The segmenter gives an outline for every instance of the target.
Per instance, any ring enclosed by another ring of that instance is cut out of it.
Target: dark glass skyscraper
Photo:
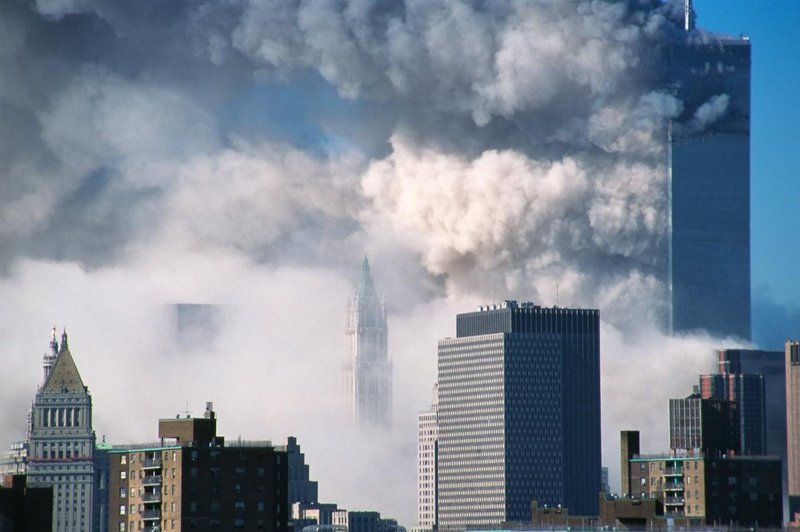
[[[737,406],[739,421],[739,453],[746,455],[766,455],[766,426],[765,391],[764,378],[761,374],[747,373],[721,373],[723,374],[700,375],[700,394],[705,399],[711,398],[735,402]]]
[[[714,335],[751,339],[750,252],[750,88],[751,48],[748,38],[723,38],[693,31],[693,20],[688,20],[686,32],[667,47],[670,88],[683,103],[683,113],[671,126],[668,139],[671,226],[670,231],[669,266],[671,299],[670,325],[674,332],[705,330]]]
[[[599,311],[586,309],[545,308],[532,304],[507,301],[502,304],[457,316],[457,337],[440,340],[438,349],[439,433],[439,526],[445,528],[498,525],[501,521],[529,521],[531,499],[543,504],[567,506],[573,513],[588,515],[597,513],[597,496],[601,482],[599,334]]]

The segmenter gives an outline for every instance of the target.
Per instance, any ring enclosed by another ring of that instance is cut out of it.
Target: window
[[[195,502],[190,502],[190,512],[196,512],[197,510],[197,503]]]
[[[126,498],[127,494],[127,488],[123,487],[121,487],[119,491],[119,497],[122,498]]]
[[[124,455],[124,454],[120,456],[120,464],[122,465],[126,465],[127,463],[127,455]]]
[[[121,480],[125,480],[127,477],[127,472],[125,471],[121,471],[120,474],[120,478]]]
[[[119,532],[125,532],[126,530],[126,523],[124,522],[120,522],[119,525]]]
[[[119,515],[126,515],[126,505],[123,504],[119,506]]]
[[[240,512],[246,511],[245,510],[245,503],[242,501],[236,501],[234,507],[235,511]]]

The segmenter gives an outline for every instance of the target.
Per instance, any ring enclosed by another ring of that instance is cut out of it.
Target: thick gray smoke
[[[97,0],[0,0],[0,292],[5,305],[3,360],[21,378],[4,389],[3,433],[19,434],[40,373],[40,359],[51,323],[65,323],[73,334],[74,355],[94,396],[97,429],[115,442],[153,437],[156,418],[214,399],[226,437],[280,438],[297,433],[328,499],[413,520],[415,413],[424,408],[435,374],[436,339],[453,334],[454,314],[496,298],[531,298],[546,305],[599,307],[604,318],[605,457],[616,472],[616,433],[624,419],[659,429],[668,396],[686,393],[697,372],[710,370],[712,339],[666,339],[657,331],[665,300],[666,175],[664,145],[667,121],[680,116],[682,127],[701,130],[726,113],[728,95],[712,93],[693,109],[666,88],[660,48],[677,29],[675,5],[654,0],[560,2],[431,0],[239,0],[148,2]],[[348,437],[331,409],[343,346],[344,305],[364,252],[373,256],[378,285],[390,304],[391,350],[397,381],[395,432],[378,439]],[[215,341],[186,353],[176,348],[160,309],[173,302],[222,304],[229,315]],[[623,360],[645,372],[653,359],[680,379],[682,390],[645,390],[636,398],[618,394],[632,379]],[[142,392],[169,383],[162,397]]]

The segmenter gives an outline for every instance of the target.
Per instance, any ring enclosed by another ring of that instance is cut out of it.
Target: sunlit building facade
[[[475,312],[457,315],[457,337],[440,340],[438,350],[439,435],[438,454],[438,528],[461,528],[495,526],[504,521],[529,521],[532,499],[553,506],[564,505],[577,514],[596,515],[601,479],[600,432],[599,312],[587,309],[544,308],[530,303],[507,301]]]

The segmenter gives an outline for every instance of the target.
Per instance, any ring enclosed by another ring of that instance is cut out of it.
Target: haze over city
[[[428,406],[436,374],[436,341],[455,334],[455,314],[509,298],[601,310],[603,464],[618,484],[619,429],[642,429],[645,450],[665,447],[667,398],[686,395],[699,374],[714,370],[714,350],[747,345],[739,340],[696,334],[671,336],[662,329],[667,303],[667,176],[663,124],[669,120],[696,132],[725,117],[727,100],[716,98],[691,109],[661,87],[663,74],[655,50],[680,28],[683,2],[429,2],[224,1],[139,4],[97,0],[0,1],[0,298],[3,302],[0,355],[5,366],[0,446],[22,437],[52,326],[67,327],[72,353],[93,398],[95,432],[112,444],[153,440],[158,420],[214,401],[222,435],[280,442],[296,434],[324,499],[381,512],[413,524],[416,496],[416,414]],[[798,104],[781,87],[799,85],[797,67],[784,62],[800,53],[791,36],[800,16],[795,2],[775,2],[768,13],[724,2],[697,1],[698,27],[711,33],[750,34],[753,45],[752,213],[753,341],[760,348],[777,350],[800,329],[797,235],[798,162]],[[346,304],[355,292],[364,255],[369,257],[377,291],[385,298],[394,375],[394,418],[391,431],[372,434],[350,429],[340,391]],[[214,331],[190,330],[188,340],[176,332],[175,303],[216,304]],[[645,371],[672,377],[655,383],[636,378]]]

